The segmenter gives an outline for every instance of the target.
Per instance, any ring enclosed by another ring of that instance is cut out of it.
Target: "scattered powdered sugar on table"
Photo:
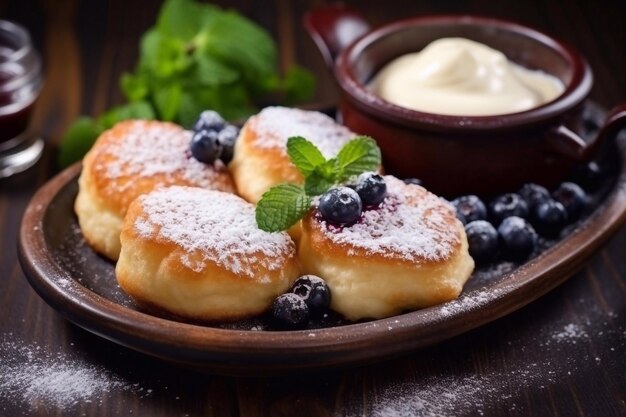
[[[563,379],[570,375],[573,368],[562,368],[548,359],[542,362],[522,363],[516,368],[506,371],[491,370],[482,375],[452,375],[441,377],[427,377],[421,380],[409,382],[391,382],[376,395],[371,407],[371,415],[375,417],[428,417],[479,416],[501,407],[503,400],[507,402],[510,411],[518,406],[511,400],[519,397],[523,404],[522,391],[526,389],[548,389],[549,386],[562,383]]]
[[[364,211],[360,220],[348,227],[336,228],[320,219],[320,227],[325,237],[337,244],[347,246],[349,255],[358,250],[371,254],[378,254],[392,258],[416,262],[425,260],[435,261],[445,259],[453,253],[460,245],[460,232],[462,225],[458,224],[452,207],[437,196],[416,185],[409,185],[391,176],[385,176],[388,194],[384,202],[378,208]]]
[[[314,143],[326,158],[334,157],[345,143],[357,135],[345,127],[336,123],[333,119],[322,113],[291,108],[279,107],[266,107],[257,115],[252,117],[249,122],[256,135],[255,145],[261,148],[275,148],[286,151],[286,144],[289,137],[301,136]]]
[[[149,395],[151,390],[145,391],[134,384],[125,381],[104,368],[71,358],[66,354],[61,353],[55,354],[51,353],[44,347],[37,345],[26,345],[22,341],[14,339],[10,334],[4,336],[0,346],[0,403],[4,400],[12,403],[21,402],[30,407],[49,406],[60,408],[67,408],[84,402],[88,403],[101,398],[108,392],[115,390],[133,391],[142,396]]]
[[[558,342],[563,343],[569,343],[576,344],[577,339],[585,338],[589,337],[586,331],[578,324],[571,323],[564,326],[562,330],[552,335],[552,339]]]
[[[264,283],[264,271],[275,271],[284,267],[286,261],[295,255],[295,247],[293,242],[285,232],[277,233],[270,233],[260,230],[256,223],[254,206],[232,194],[189,187],[174,186],[158,190],[143,196],[138,200],[147,216],[135,219],[134,228],[137,234],[146,238],[162,238],[183,248],[187,254],[181,258],[184,265],[197,272],[201,272],[208,262],[212,262],[225,268],[236,274],[242,274]]]

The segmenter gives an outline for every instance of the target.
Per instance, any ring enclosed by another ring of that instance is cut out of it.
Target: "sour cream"
[[[523,111],[537,107],[558,97],[564,91],[564,86],[559,79],[542,71],[530,70],[508,60],[504,54],[483,44],[463,38],[442,38],[430,44],[420,52],[403,55],[386,65],[375,77],[370,86],[372,91],[387,101],[406,108],[431,113],[454,115],[479,116],[505,114]]]

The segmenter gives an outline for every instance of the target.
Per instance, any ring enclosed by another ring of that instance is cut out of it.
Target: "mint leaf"
[[[120,80],[120,86],[126,97],[130,101],[138,101],[144,99],[148,94],[148,84],[145,78],[138,74],[134,74],[124,73]]]
[[[168,36],[180,38],[185,41],[189,41],[193,39],[203,26],[209,23],[216,13],[221,12],[217,7],[207,4],[200,4],[191,0],[168,0],[163,4],[158,17],[156,27],[162,33]]]
[[[293,184],[282,184],[273,187],[264,193],[256,208],[256,220],[258,227],[262,230],[270,232],[274,232],[286,230],[293,225],[299,220],[309,211],[312,200],[311,197],[307,196],[302,188]]]
[[[176,116],[178,116],[180,110],[182,97],[182,89],[180,84],[176,83],[172,83],[164,86],[154,93],[154,101],[160,120],[170,121],[174,120]]]
[[[237,81],[239,78],[239,73],[235,70],[222,63],[218,60],[208,55],[198,54],[196,58],[196,65],[195,72],[193,73],[199,85],[213,86],[223,84],[228,84]]]
[[[287,153],[291,161],[302,174],[306,177],[314,171],[316,167],[323,164],[326,161],[320,150],[311,142],[300,136],[288,138],[287,145]]]
[[[164,78],[176,76],[192,65],[192,59],[187,52],[185,43],[183,40],[165,35],[155,29],[151,29],[144,34],[140,42],[140,58],[139,69],[157,78]]]
[[[345,181],[356,175],[360,174],[367,171],[374,171],[378,169],[381,163],[381,153],[376,143],[372,138],[365,136],[359,136],[346,143],[337,155],[336,160],[336,168],[337,182]]]
[[[312,196],[320,195],[324,193],[332,187],[335,183],[334,179],[323,176],[319,172],[315,171],[305,178],[304,190],[307,195]]]
[[[302,102],[310,99],[314,93],[315,87],[315,78],[310,72],[301,67],[294,65],[287,70],[281,87],[284,92],[287,103],[293,103]]]
[[[232,11],[226,11],[221,13],[204,28],[204,42],[200,47],[202,51],[239,70],[245,78],[254,85],[259,77],[276,72],[276,66],[277,53],[275,44],[270,36],[264,29],[242,16]]]
[[[103,130],[103,129],[94,119],[87,117],[80,117],[71,125],[61,142],[58,155],[58,163],[60,167],[64,168],[81,159],[86,154]]]

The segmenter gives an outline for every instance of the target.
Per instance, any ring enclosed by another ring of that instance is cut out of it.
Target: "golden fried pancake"
[[[388,317],[406,311],[433,305],[458,297],[464,284],[473,270],[474,262],[468,252],[468,244],[463,225],[456,219],[453,206],[418,185],[408,185],[392,176],[384,176],[388,192],[384,201],[379,207],[365,210],[359,220],[351,226],[335,226],[323,220],[317,207],[302,220],[302,234],[299,246],[299,255],[304,273],[317,275],[327,281],[332,293],[331,308],[351,320]]]
[[[290,161],[286,151],[287,138],[294,136],[302,136],[316,145],[327,159],[335,156],[345,143],[357,135],[320,112],[281,107],[268,107],[249,119],[242,128],[235,146],[233,161],[229,164],[239,195],[252,203],[257,203],[265,191],[275,185],[285,182],[303,184],[303,176]]]
[[[186,185],[231,192],[235,191],[234,184],[225,166],[219,161],[212,165],[201,163],[193,158],[189,150],[189,144],[192,133],[173,123],[153,121],[132,120],[119,123],[102,134],[83,160],[83,168],[79,181],[79,191],[75,204],[75,208],[81,229],[86,240],[95,250],[114,260],[118,258],[120,249],[119,236],[123,219],[129,205],[136,197],[162,186],[177,185]]]
[[[260,314],[270,306],[274,298],[286,291],[300,273],[294,244],[287,233],[270,233],[262,231],[256,225],[254,206],[233,194],[190,187],[174,186],[160,189],[141,196],[130,205],[121,233],[121,253],[116,268],[117,279],[123,290],[140,302],[156,306],[182,317],[206,320],[233,320]]]

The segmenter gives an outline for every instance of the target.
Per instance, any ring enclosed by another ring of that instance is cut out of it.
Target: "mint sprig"
[[[69,127],[60,147],[60,165],[65,166],[81,158],[100,133],[120,121],[132,118],[152,118],[175,122],[187,127],[191,126],[201,112],[208,109],[215,110],[228,120],[244,118],[258,111],[257,106],[262,103],[291,104],[307,100],[313,95],[315,79],[310,72],[298,66],[292,66],[282,75],[277,68],[278,47],[268,31],[240,13],[195,0],[165,0],[162,6],[155,24],[144,33],[139,44],[139,56],[135,68],[121,76],[120,87],[127,102],[96,118],[82,118]]]
[[[256,218],[257,224],[261,230],[272,232],[286,230],[298,222],[309,210],[314,196],[320,195],[338,184],[343,183],[364,172],[377,170],[381,163],[381,155],[380,150],[372,138],[365,136],[358,136],[346,143],[339,152],[336,158],[326,159],[321,152],[313,143],[302,137],[289,137],[287,144],[287,153],[291,161],[304,177],[304,186],[292,184],[281,184],[271,188],[263,195],[256,208]]]
[[[312,197],[308,196],[300,186],[285,183],[275,186],[271,188],[263,195],[256,208],[256,220],[260,229],[270,232],[275,232],[285,230],[293,225],[306,214],[310,207],[312,201]]]

